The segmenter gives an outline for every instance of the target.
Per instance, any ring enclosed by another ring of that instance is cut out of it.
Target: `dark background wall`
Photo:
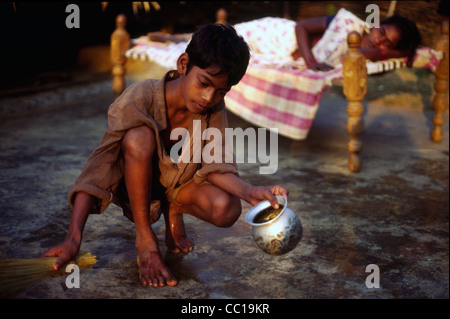
[[[247,17],[251,18],[268,15],[282,16],[283,8],[279,2],[270,2],[266,3],[250,1],[244,3],[236,2],[205,1],[197,2],[159,1],[160,7],[159,12],[152,6],[150,11],[138,10],[137,15],[133,11],[131,2],[109,2],[104,11],[100,2],[74,2],[79,6],[80,14],[80,29],[68,29],[65,24],[66,17],[70,14],[65,11],[69,2],[0,2],[0,37],[1,41],[0,60],[2,71],[9,76],[0,80],[0,85],[6,85],[19,81],[22,76],[28,74],[36,74],[44,71],[48,72],[75,66],[79,49],[88,46],[109,43],[110,37],[115,28],[115,18],[120,12],[127,16],[127,30],[133,38],[151,31],[159,30],[164,27],[175,32],[192,32],[197,25],[215,21],[215,12],[223,5],[230,7],[230,17],[244,21]]]

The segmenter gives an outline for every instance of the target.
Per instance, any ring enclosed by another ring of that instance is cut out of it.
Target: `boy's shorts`
[[[176,199],[180,191],[194,180],[192,177],[191,179],[184,183],[183,183],[180,185],[171,190],[166,192],[166,197],[168,201],[175,204],[179,206],[181,206],[183,205],[176,200]]]

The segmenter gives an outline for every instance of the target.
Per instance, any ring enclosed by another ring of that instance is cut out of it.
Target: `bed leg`
[[[116,19],[116,27],[115,31],[111,34],[110,52],[110,56],[112,64],[112,70],[113,80],[112,84],[114,93],[115,93],[116,97],[120,95],[125,88],[125,61],[126,63],[125,51],[129,49],[130,45],[130,37],[128,33],[125,28],[126,24],[126,16],[122,14],[119,14]]]
[[[348,144],[348,151],[350,152],[349,165],[350,172],[360,172],[362,165],[360,155],[359,155],[362,150],[362,143],[360,139],[363,131],[363,123],[362,116],[364,109],[361,102],[367,91],[367,74],[365,58],[359,50],[361,40],[361,36],[356,32],[351,32],[348,36],[347,40],[349,49],[343,61],[343,87],[344,93],[348,101],[347,110],[349,117],[347,121],[347,130],[350,136],[350,140]]]
[[[216,13],[216,24],[222,24],[226,25],[228,24],[227,19],[228,19],[228,15],[227,11],[223,8],[219,8]]]
[[[445,122],[443,115],[447,107],[448,101],[448,92],[449,86],[448,82],[449,76],[449,20],[445,20],[442,24],[441,29],[441,37],[437,43],[436,50],[444,51],[444,58],[440,62],[435,72],[436,81],[434,86],[435,94],[433,102],[433,107],[435,111],[435,115],[433,119],[434,128],[432,132],[432,140],[435,142],[440,142],[443,138],[443,132],[442,127]]]

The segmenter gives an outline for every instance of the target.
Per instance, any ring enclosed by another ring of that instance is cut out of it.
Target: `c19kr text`
[[[224,309],[213,306],[201,306],[193,305],[192,306],[190,302],[187,306],[182,306],[181,313],[184,314],[208,314],[209,316],[213,315],[215,311],[221,312],[225,310],[226,313],[231,314],[260,314],[269,313],[269,304],[238,304],[240,303],[234,304],[227,304]]]

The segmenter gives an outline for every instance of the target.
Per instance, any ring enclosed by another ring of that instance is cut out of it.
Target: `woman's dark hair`
[[[400,34],[400,39],[396,48],[397,50],[406,51],[407,53],[408,61],[407,63],[410,67],[412,64],[416,49],[421,43],[421,36],[419,31],[415,23],[407,18],[398,15],[394,15],[388,18],[387,18],[381,22],[381,25],[393,25],[399,30]]]
[[[208,24],[199,27],[193,35],[191,40],[186,49],[186,52],[189,56],[189,61],[187,67],[187,73],[194,65],[203,69],[213,66],[219,68],[218,74],[224,73],[228,74],[228,85],[233,86],[239,82],[246,72],[250,56],[249,47],[242,37],[238,35],[233,27],[229,25],[215,24]]]

